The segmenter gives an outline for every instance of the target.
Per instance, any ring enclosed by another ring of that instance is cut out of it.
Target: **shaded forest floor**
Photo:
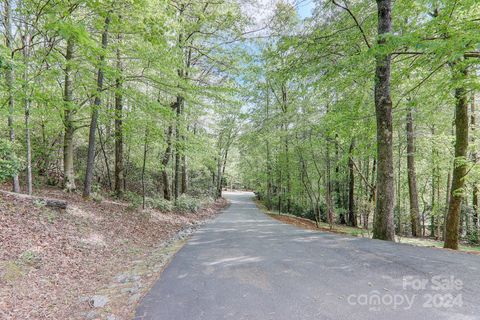
[[[265,213],[273,218],[282,222],[290,224],[306,229],[313,230],[317,230],[352,236],[369,238],[373,237],[370,231],[362,228],[334,224],[331,229],[328,223],[321,222],[317,228],[315,221],[289,214],[280,214],[277,212],[268,211],[266,207],[260,202],[256,201],[258,207]],[[417,238],[401,236],[396,235],[396,242],[419,246],[439,248],[443,249],[443,241],[436,240],[428,238]],[[480,246],[476,246],[464,244],[459,247],[459,251],[464,251],[469,253],[480,254]]]
[[[130,319],[137,303],[159,276],[165,265],[196,226],[213,217],[219,210],[228,204],[223,198],[205,207],[195,214],[165,213],[154,210],[143,211],[130,208],[127,203],[106,200],[101,202],[85,201],[78,194],[65,194],[61,190],[47,189],[38,193],[53,198],[68,200],[68,208],[64,210],[53,209],[8,195],[0,195],[0,319]]]

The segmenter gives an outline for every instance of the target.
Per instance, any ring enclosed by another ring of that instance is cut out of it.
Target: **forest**
[[[0,179],[15,193],[33,194],[47,185],[82,194],[85,199],[112,197],[160,207],[201,197],[220,197],[223,188],[251,188],[269,209],[331,224],[341,224],[371,230],[375,239],[395,240],[395,234],[444,240],[446,248],[457,249],[460,242],[479,243],[478,230],[478,125],[476,104],[480,55],[480,7],[477,1],[415,0],[361,0],[277,1],[270,4],[271,16],[255,11],[255,1],[109,0],[6,0],[2,2],[1,106]],[[302,5],[312,9],[310,14],[298,14]]]
[[[0,319],[274,319],[386,319],[478,318],[479,251],[480,143],[480,1],[473,0],[1,0],[0,11]],[[449,293],[456,308],[465,292],[463,310],[411,308],[375,313],[350,302],[349,298],[397,294],[409,298],[422,297],[416,288],[405,288],[405,279],[424,281],[443,274],[460,286],[431,296]]]
[[[312,19],[298,19],[289,4],[278,5],[273,39],[264,43],[258,57],[253,58],[244,82],[248,84],[249,120],[239,141],[239,149],[242,156],[238,169],[246,184],[255,189],[268,208],[284,213],[300,214],[318,222],[348,225],[372,230],[374,239],[395,240],[395,234],[416,237],[428,237],[444,241],[444,248],[458,249],[459,242],[478,243],[478,110],[475,103],[478,98],[479,26],[480,7],[478,1],[351,1],[333,0],[316,2]]]
[[[239,6],[232,2],[184,1],[20,1],[2,1],[2,119],[2,180],[11,180],[12,191],[30,194],[45,185],[62,187],[66,192],[81,192],[85,198],[101,197],[102,193],[134,201],[141,197],[145,208],[145,198],[176,200],[182,195],[199,196],[216,195],[221,185],[228,149],[237,130],[236,122],[239,103],[233,98],[236,91],[235,74],[229,71],[237,64],[239,53],[232,54],[240,40],[246,21],[241,15]]]

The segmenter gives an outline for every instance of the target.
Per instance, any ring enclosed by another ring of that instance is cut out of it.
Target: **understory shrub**
[[[166,212],[173,211],[174,207],[173,203],[170,201],[159,197],[155,197],[153,198],[147,198],[146,200],[146,204],[148,208],[156,209],[162,212]]]
[[[20,169],[21,165],[20,161],[17,157],[14,151],[12,144],[8,141],[4,139],[0,139],[0,182],[7,180],[17,174]]]
[[[127,191],[126,191],[123,196],[125,200],[129,203],[129,208],[131,209],[135,209],[142,205],[142,197],[136,193],[135,192]]]
[[[202,205],[202,201],[200,199],[196,198],[184,194],[177,198],[175,202],[175,210],[182,213],[195,213],[199,210]]]
[[[211,197],[192,197],[192,196],[183,194],[175,201],[170,201],[158,196],[150,197],[146,197],[145,202],[146,207],[151,209],[155,209],[164,212],[168,212],[175,211],[181,213],[195,213],[203,207],[212,204],[215,200]],[[124,192],[124,199],[128,202],[131,209],[136,209],[142,205],[142,197],[136,193],[132,192]]]

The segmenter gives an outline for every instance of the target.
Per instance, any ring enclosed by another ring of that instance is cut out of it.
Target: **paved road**
[[[142,301],[137,310],[136,319],[177,320],[215,320],[220,319],[251,320],[368,319],[426,319],[480,319],[480,256],[429,248],[422,248],[405,245],[299,229],[276,221],[260,212],[252,201],[252,193],[228,193],[227,197],[233,203],[224,213],[198,231],[178,253],[151,291]]]

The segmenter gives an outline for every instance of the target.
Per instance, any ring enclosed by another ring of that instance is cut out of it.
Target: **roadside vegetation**
[[[312,16],[302,19],[298,16],[296,7],[284,2],[278,5],[271,25],[275,36],[263,43],[246,76],[249,119],[240,138],[241,158],[237,166],[244,183],[252,188],[271,211],[304,216],[321,224],[361,227],[371,233],[373,238],[390,241],[405,237],[427,238],[442,241],[445,248],[456,249],[466,243],[477,245],[479,241],[479,185],[480,173],[478,163],[479,138],[478,119],[480,44],[478,16],[480,12],[479,1],[400,1],[384,0],[370,1],[324,0],[313,6]]]
[[[324,232],[328,232],[362,238],[372,238],[372,234],[371,230],[360,227],[355,227],[339,224],[330,224],[321,221],[318,223],[314,220],[305,217],[298,214],[280,213],[277,211],[268,210],[263,202],[256,200],[256,204],[264,213],[281,222],[291,224],[301,228],[312,230],[316,230]],[[422,237],[402,236],[396,235],[395,242],[425,247],[443,248],[443,241]],[[459,251],[471,253],[480,254],[480,246],[468,243],[469,242],[462,242],[459,246]]]
[[[239,65],[243,50],[236,48],[248,22],[236,1],[82,0],[5,0],[0,2],[0,304],[0,319],[130,319],[136,303],[155,281],[164,265],[179,246],[177,242],[188,236],[188,230],[214,216],[227,203],[220,197],[228,154],[239,127],[240,117],[235,68]]]
[[[177,250],[182,246],[185,239],[201,224],[211,218],[228,203],[223,199],[205,201],[194,208],[181,206],[167,211],[155,209],[139,210],[127,202],[111,199],[100,201],[84,201],[81,196],[73,193],[65,194],[60,189],[43,189],[41,194],[68,201],[67,209],[50,208],[41,203],[33,203],[27,199],[20,199],[14,196],[0,194],[0,238],[1,242],[0,259],[0,319],[131,319],[138,301],[145,294],[158,278],[163,268]]]
[[[224,187],[254,190],[269,212],[280,213],[276,218],[346,234],[460,250],[476,249],[480,242],[479,215],[480,188],[479,145],[480,4],[478,0],[310,0],[253,1],[247,0],[4,0],[0,2],[0,256],[0,318],[72,319],[77,294],[98,290],[118,270],[109,264],[133,268],[134,261],[144,261],[151,251],[186,226],[203,221],[225,204],[221,197]]]

